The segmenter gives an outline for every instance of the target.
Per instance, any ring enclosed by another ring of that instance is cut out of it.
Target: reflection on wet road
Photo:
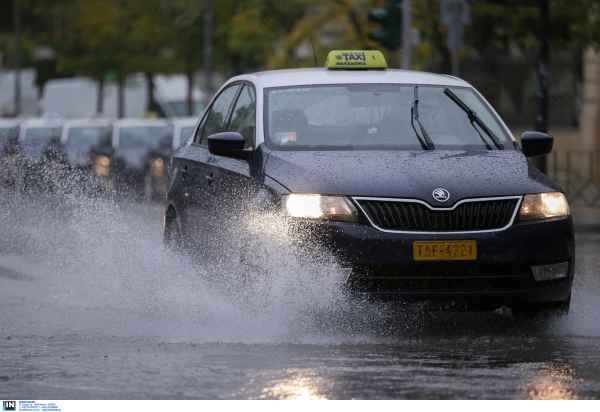
[[[244,273],[235,260],[197,265],[162,249],[162,206],[77,197],[48,201],[18,196],[2,197],[0,251],[0,392],[17,399],[142,398],[249,399],[409,399],[488,398],[579,399],[600,398],[600,279],[600,234],[580,233],[577,238],[577,271],[571,313],[565,318],[516,325],[508,313],[456,313],[432,311],[421,305],[394,306],[388,303],[361,302],[349,299],[340,286],[344,273],[331,262],[301,262],[286,253],[285,240],[274,235],[265,240],[267,253],[251,266],[253,273]]]

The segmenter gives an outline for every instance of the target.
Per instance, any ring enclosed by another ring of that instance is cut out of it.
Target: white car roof
[[[95,127],[93,126],[103,127],[112,125],[114,123],[114,119],[102,118],[82,118],[78,119],[72,119],[65,121],[64,126],[67,127],[77,127],[82,126]]]
[[[50,118],[31,118],[26,120],[21,123],[21,129],[30,128],[35,128],[58,127],[62,127],[63,123],[63,120],[59,118]]]
[[[4,128],[9,127],[11,128],[19,126],[22,122],[23,121],[22,119],[14,118],[0,118],[0,127]]]
[[[292,69],[268,71],[234,77],[227,82],[228,83],[238,80],[251,80],[264,88],[307,85],[330,84],[365,83],[410,84],[437,85],[452,86],[473,87],[468,83],[453,76],[406,70],[389,69],[383,70],[339,70],[320,68],[310,68],[308,69]]]
[[[151,126],[162,127],[168,125],[168,121],[164,119],[122,119],[115,122],[116,125],[120,127]]]

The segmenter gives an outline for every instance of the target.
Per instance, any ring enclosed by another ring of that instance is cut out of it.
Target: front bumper
[[[370,226],[358,223],[319,222],[309,223],[312,234],[326,240],[326,245],[337,257],[342,266],[349,268],[348,288],[355,293],[386,298],[442,299],[476,301],[499,305],[520,302],[558,302],[568,298],[573,283],[575,249],[573,224],[570,216],[564,218],[516,223],[504,230],[484,233],[477,232],[434,234],[389,233],[380,231]],[[477,261],[414,261],[413,256],[413,241],[473,240],[477,242]],[[568,277],[549,281],[535,281],[531,266],[556,263],[569,262]]]

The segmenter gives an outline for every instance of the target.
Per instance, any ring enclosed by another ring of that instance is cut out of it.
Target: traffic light
[[[370,31],[369,35],[370,39],[378,42],[385,47],[391,50],[397,50],[401,45],[402,21],[402,11],[401,6],[402,0],[388,0],[385,8],[374,9],[369,12],[369,16],[370,20],[377,22],[381,24],[381,28]]]

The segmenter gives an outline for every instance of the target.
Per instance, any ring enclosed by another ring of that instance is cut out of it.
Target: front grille
[[[380,229],[396,231],[429,232],[475,231],[501,229],[510,223],[519,200],[518,198],[505,198],[490,200],[467,201],[460,204],[453,209],[439,209],[433,210],[424,204],[405,200],[389,200],[356,198],[356,200],[373,225]]]
[[[377,292],[422,291],[488,291],[515,290],[555,286],[565,283],[568,279],[560,279],[544,282],[536,282],[534,278],[529,265],[522,263],[471,263],[457,262],[429,263],[425,265],[418,264],[354,265],[348,283],[351,290]]]

